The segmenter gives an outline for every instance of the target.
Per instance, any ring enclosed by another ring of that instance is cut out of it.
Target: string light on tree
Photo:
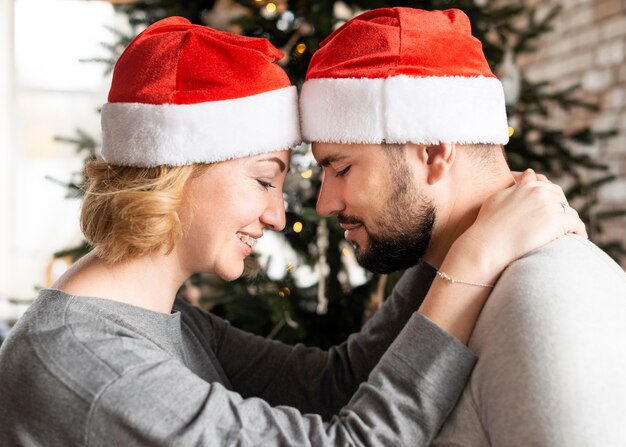
[[[270,2],[260,9],[260,13],[262,17],[269,20],[273,19],[277,14],[277,6],[274,2]]]
[[[286,67],[291,60],[291,53],[295,46],[302,37],[311,35],[315,31],[314,27],[307,22],[301,19],[299,19],[294,23],[298,23],[295,30],[285,45],[280,49],[285,55],[278,63],[282,66]],[[304,49],[301,54],[296,51],[296,55],[302,55],[306,49],[306,44]]]
[[[288,297],[291,293],[291,291],[289,288],[285,287],[281,291],[280,290],[278,294],[280,298],[284,298]]]

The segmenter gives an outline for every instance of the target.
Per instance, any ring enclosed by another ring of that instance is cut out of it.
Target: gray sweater
[[[458,405],[442,429],[434,444],[438,447],[527,447],[626,447],[626,273],[600,249],[587,240],[573,236],[561,238],[515,262],[503,273],[480,316],[469,344],[480,358]]]
[[[195,445],[425,445],[432,439],[458,399],[476,359],[469,350],[416,311],[434,276],[433,269],[423,264],[406,273],[384,306],[362,329],[343,344],[327,351],[271,341],[234,329],[227,322],[177,300],[173,314],[163,314],[105,299],[71,296],[56,290],[45,290],[16,325],[0,350],[0,446],[20,445],[108,445],[190,446]]]

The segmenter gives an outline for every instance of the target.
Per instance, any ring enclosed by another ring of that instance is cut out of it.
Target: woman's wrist
[[[467,344],[479,315],[492,289],[459,283],[451,284],[437,276],[418,311],[442,329],[459,340],[462,344]]]
[[[504,247],[494,248],[490,248],[490,244],[484,243],[484,238],[480,237],[470,230],[467,231],[453,243],[438,271],[444,272],[451,277],[463,281],[489,285],[494,285],[501,273],[507,265],[503,258],[502,253],[507,249]]]
[[[425,299],[420,307],[419,312],[427,317],[441,328],[455,337],[463,343],[467,344],[477,319],[492,289],[488,286],[495,283],[501,271],[499,261],[490,255],[490,251],[481,246],[480,239],[474,238],[471,234],[456,241],[451,247],[440,267],[438,272],[444,272],[448,276],[457,281],[451,281],[440,276],[436,277]]]

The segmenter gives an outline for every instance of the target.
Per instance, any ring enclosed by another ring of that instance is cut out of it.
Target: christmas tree
[[[146,0],[126,2],[116,7],[127,16],[134,33],[164,17],[177,15],[185,17],[194,23],[251,36],[267,38],[286,55],[280,62],[294,84],[302,85],[310,58],[322,40],[340,25],[364,10],[381,7],[402,6],[436,9],[459,8],[467,14],[472,22],[473,34],[482,41],[485,54],[493,70],[504,83],[511,138],[506,148],[511,169],[518,170],[531,167],[564,185],[569,198],[587,224],[591,237],[602,232],[602,221],[623,214],[624,210],[604,214],[596,212],[595,192],[600,185],[613,180],[606,167],[587,156],[575,154],[571,149],[572,143],[589,144],[600,138],[607,138],[612,132],[598,133],[587,127],[569,135],[549,126],[546,119],[551,108],[595,107],[577,99],[577,85],[562,91],[554,91],[548,84],[529,82],[514,62],[519,55],[534,51],[538,38],[549,30],[560,9],[556,7],[540,17],[534,7],[481,0],[446,1],[442,0],[397,2],[391,5],[380,1],[243,0],[189,1]],[[363,322],[379,307],[401,274],[377,275],[358,271],[351,247],[343,240],[343,231],[334,219],[321,219],[314,211],[320,184],[320,173],[306,145],[294,150],[290,175],[286,184],[287,226],[279,238],[293,260],[281,272],[270,274],[273,256],[267,253],[252,256],[245,277],[229,283],[209,275],[194,275],[180,292],[186,299],[231,321],[234,325],[258,334],[290,343],[300,342],[325,348],[345,340],[350,333],[358,331]],[[82,133],[72,141],[89,161],[96,155],[97,142]],[[110,48],[112,58],[98,61],[108,63],[108,70],[133,36],[117,33],[118,42]],[[626,253],[620,242],[610,242],[601,247],[617,259]],[[84,244],[57,255],[81,255],[90,248]],[[79,176],[68,185],[73,192],[81,194],[83,179]]]

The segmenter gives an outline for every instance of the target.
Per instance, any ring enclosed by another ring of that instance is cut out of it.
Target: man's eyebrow
[[[322,158],[318,163],[320,167],[326,167],[330,165],[331,163],[336,162],[344,161],[347,157],[348,156],[342,155],[333,154]]]
[[[276,157],[272,157],[270,158],[265,158],[258,160],[261,162],[268,161],[272,162],[276,162],[279,166],[280,170],[281,173],[285,171],[286,167],[285,163],[280,159]]]

